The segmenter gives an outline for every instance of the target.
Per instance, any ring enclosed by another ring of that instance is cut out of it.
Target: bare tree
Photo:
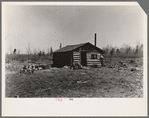
[[[20,54],[20,50],[18,50],[18,56]]]
[[[45,52],[43,51],[42,55],[45,56]]]
[[[47,53],[49,56],[50,52],[50,48],[48,46],[48,51]]]
[[[16,51],[18,52],[18,57],[20,57],[20,50]]]
[[[41,50],[38,54],[38,55],[40,58],[42,54]]]
[[[31,47],[29,43],[28,44],[28,48],[27,46],[26,51],[28,56],[28,60],[29,60],[29,56],[31,53]]]
[[[34,48],[33,52],[34,58],[34,62],[36,60],[36,56],[37,52],[36,48]]]
[[[33,54],[37,54],[36,48],[34,48],[33,53]]]
[[[12,54],[12,47],[10,45],[10,54]]]
[[[110,52],[111,56],[113,56],[115,52],[115,49],[113,47]]]
[[[120,54],[120,50],[118,48],[116,51],[117,56],[118,55]]]

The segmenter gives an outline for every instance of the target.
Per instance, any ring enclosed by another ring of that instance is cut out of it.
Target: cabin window
[[[97,59],[97,54],[91,54],[91,59]]]

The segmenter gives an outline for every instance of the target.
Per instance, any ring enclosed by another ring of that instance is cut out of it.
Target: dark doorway
[[[81,65],[83,66],[87,66],[87,63],[86,52],[81,52]]]

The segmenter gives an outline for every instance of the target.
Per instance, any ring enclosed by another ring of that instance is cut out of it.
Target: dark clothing
[[[104,61],[104,59],[102,55],[101,54],[100,59],[102,67],[104,67],[103,59]]]

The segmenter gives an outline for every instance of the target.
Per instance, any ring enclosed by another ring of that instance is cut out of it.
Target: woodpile
[[[35,69],[36,69],[34,65],[31,66],[30,64],[26,66],[25,64],[21,70],[20,71],[21,74],[25,73],[23,74],[29,74],[34,73]]]
[[[83,66],[79,63],[73,63],[70,67],[70,69],[76,70],[77,69],[81,69],[82,67]]]

